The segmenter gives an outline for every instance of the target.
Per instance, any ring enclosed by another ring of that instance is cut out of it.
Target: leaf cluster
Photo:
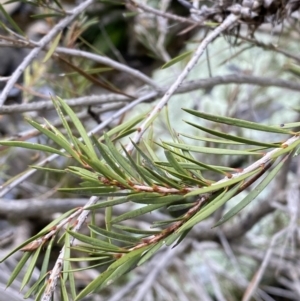
[[[219,226],[231,218],[257,197],[262,190],[268,185],[282,167],[287,157],[296,150],[299,143],[298,134],[290,130],[295,124],[280,126],[269,126],[232,118],[212,115],[192,110],[185,110],[188,114],[217,123],[254,130],[293,136],[282,143],[262,142],[217,131],[189,122],[191,126],[214,137],[198,136],[192,138],[201,141],[212,140],[217,147],[194,146],[186,143],[176,135],[172,135],[174,141],[157,143],[164,151],[166,161],[159,160],[147,140],[135,145],[134,153],[129,153],[119,140],[138,130],[138,125],[144,117],[143,115],[123,123],[99,137],[93,135],[89,136],[81,122],[69,106],[61,98],[55,98],[53,103],[65,129],[65,135],[48,121],[44,127],[29,118],[27,122],[54,142],[58,148],[25,142],[0,141],[1,145],[20,147],[57,154],[74,160],[76,165],[67,167],[64,171],[81,179],[80,187],[60,188],[64,192],[97,196],[101,199],[98,203],[82,208],[76,208],[62,215],[39,233],[11,252],[8,256],[20,250],[25,252],[12,274],[8,284],[12,283],[28,261],[29,264],[21,285],[22,290],[29,281],[38,258],[44,256],[39,280],[26,292],[26,298],[34,294],[39,301],[43,294],[47,293],[48,285],[47,279],[50,256],[54,242],[58,240],[64,244],[63,258],[60,259],[61,271],[58,275],[60,285],[62,300],[74,299],[79,300],[88,294],[102,289],[124,274],[147,261],[164,246],[178,245],[193,227],[208,217],[232,198],[249,187],[255,182],[259,182],[253,190],[217,222],[215,226]],[[195,153],[210,155],[229,155],[250,156],[254,163],[245,168],[236,169],[225,166],[216,166],[201,162],[195,157]],[[106,270],[79,293],[76,289],[74,275],[77,260],[94,263],[87,268],[104,266]],[[177,218],[156,221],[153,225],[153,229],[145,230],[128,226],[127,221],[154,211],[166,209],[173,213],[177,213]],[[92,219],[88,226],[89,235],[78,233],[75,220],[84,209],[92,212]],[[134,204],[133,209],[116,217],[113,211],[114,206],[125,203]],[[95,211],[105,208],[105,228],[99,227],[93,218]],[[74,126],[81,137],[76,137],[71,130]],[[82,254],[79,258],[71,256],[75,252]],[[39,167],[46,171],[63,171]],[[75,245],[74,238],[81,243]]]

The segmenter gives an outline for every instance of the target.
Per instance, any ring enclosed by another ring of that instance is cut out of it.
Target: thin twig
[[[158,84],[149,77],[137,70],[125,65],[115,61],[107,57],[102,56],[85,51],[61,47],[57,47],[55,52],[59,54],[64,54],[69,55],[73,57],[80,57],[92,60],[93,61],[109,66],[117,70],[122,71],[128,74],[129,74],[145,83],[152,87],[156,90],[160,90],[160,88]]]
[[[228,74],[230,75],[219,76],[208,78],[188,81],[182,84],[174,94],[181,94],[201,89],[206,89],[221,85],[232,84],[244,84],[255,85],[265,87],[275,87],[288,89],[296,91],[300,91],[300,85],[299,83],[287,80],[274,78],[237,74]],[[71,107],[75,107],[108,103],[115,102],[128,102],[133,100],[123,95],[113,94],[108,94],[106,95],[94,95],[64,100]],[[54,108],[53,101],[40,101],[32,103],[4,106],[0,107],[0,114],[9,114],[33,111],[50,110]],[[162,96],[170,88],[168,87],[164,87],[155,95]]]
[[[92,4],[94,0],[86,0],[81,4],[76,7],[72,10],[71,10],[69,15],[68,15],[63,19],[56,25],[38,42],[36,47],[30,51],[30,53],[26,56],[22,62],[16,69],[8,81],[5,87],[2,91],[0,95],[0,106],[2,106],[6,99],[10,91],[19,78],[26,68],[38,54],[47,44],[53,40],[53,38],[67,26],[81,13],[91,4]]]
[[[210,43],[223,32],[238,21],[239,17],[235,15],[230,14],[224,21],[221,25],[214,30],[202,41],[189,62],[177,79],[171,86],[165,94],[146,119],[141,125],[138,132],[137,132],[132,141],[135,143],[139,143],[140,140],[147,129],[170,99],[175,92],[179,87],[190,72],[197,63],[199,59],[204,52],[209,43]],[[131,141],[126,148],[130,154],[134,149],[134,145]]]
[[[128,102],[133,100],[123,95],[111,94],[106,94],[104,95],[95,95],[87,96],[71,99],[66,99],[65,102],[71,107],[77,107],[102,104],[118,102]],[[0,114],[6,115],[10,114],[21,113],[31,111],[45,111],[54,109],[53,101],[49,100],[44,101],[32,102],[30,103],[4,106],[0,107]]]
[[[66,247],[64,245],[60,252],[60,253],[52,270],[50,274],[49,278],[47,282],[47,285],[41,299],[43,301],[50,301],[54,292],[55,288],[56,288],[58,279],[63,267],[64,258],[65,254]],[[81,227],[85,221],[90,212],[90,210],[84,210],[84,207],[82,211],[80,214],[77,219],[75,227],[72,230],[76,233]],[[94,196],[90,198],[90,200],[86,203],[85,207],[89,207],[97,202],[99,198]],[[70,242],[71,247],[74,243],[75,239],[73,236],[70,241]]]

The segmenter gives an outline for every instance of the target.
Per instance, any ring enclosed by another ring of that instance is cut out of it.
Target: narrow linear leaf
[[[225,194],[224,192],[211,201],[190,219],[179,228],[178,232],[181,233],[191,228],[209,216],[229,200],[234,196],[235,196],[240,187],[243,183],[239,183],[239,185],[237,185],[233,188],[228,191],[225,188]]]
[[[101,155],[108,165],[119,175],[124,179],[126,179],[126,177],[122,170],[119,168],[115,162],[110,156],[105,148],[106,146],[100,142],[93,136],[92,137],[92,138]]]
[[[144,180],[146,184],[152,187],[153,185],[153,183],[149,177],[147,177],[147,174],[145,172],[143,167],[136,164],[135,162],[127,151],[125,147],[122,144],[121,146],[122,148],[127,157],[130,162],[132,166],[143,180]]]
[[[55,237],[56,236],[52,236],[48,245],[44,256],[43,257],[43,262],[42,267],[40,272],[40,276],[39,279],[44,279],[46,275],[48,269],[50,258],[51,253]]]
[[[61,30],[56,36],[51,43],[51,46],[50,46],[48,51],[47,52],[42,62],[44,63],[48,61],[51,57],[55,51],[55,49],[56,49],[61,38],[62,32]]]
[[[93,246],[99,247],[103,247],[112,251],[116,251],[117,253],[120,249],[120,248],[112,244],[110,244],[102,240],[97,239],[72,231],[68,230],[69,234],[80,241],[89,244]]]
[[[210,154],[223,155],[258,155],[262,156],[264,154],[263,153],[247,151],[246,150],[242,150],[226,149],[218,148],[206,147],[194,146],[186,144],[177,143],[165,142],[167,145],[184,150],[200,153]]]
[[[159,174],[158,174],[151,169],[147,167],[144,168],[152,175],[153,179],[157,181],[158,184],[163,186],[175,188],[179,190],[181,190],[181,185],[172,180],[168,177],[166,176],[164,177]]]
[[[153,204],[149,205],[124,213],[117,217],[112,220],[113,223],[117,223],[125,220],[132,219],[138,216],[140,216],[158,209],[163,207],[168,203],[164,203],[162,204]]]
[[[32,254],[33,253],[27,252],[25,253],[24,253],[22,257],[19,261],[17,265],[14,270],[13,270],[7,283],[7,286],[8,288],[19,274],[22,269]]]
[[[41,170],[47,172],[63,173],[66,173],[66,171],[64,170],[52,168],[45,167],[33,165],[29,165],[29,167],[34,169]],[[64,155],[65,157],[65,153],[63,153]]]
[[[110,207],[121,204],[128,202],[128,198],[126,197],[122,197],[124,198],[120,198],[104,201],[103,201],[99,203],[85,208],[87,210],[91,210],[103,208]]]
[[[136,203],[143,204],[168,204],[180,201],[183,199],[184,199],[184,195],[170,195],[154,197],[139,197],[138,198],[139,194],[136,194],[137,198],[131,199],[131,201]]]
[[[242,200],[236,205],[227,212],[214,226],[215,227],[219,226],[227,221],[238,213],[252,201],[261,193],[264,189],[273,179],[282,167],[286,160],[282,160],[254,189]]]
[[[45,278],[49,275],[45,274],[44,273],[43,277],[39,278],[37,282],[35,282],[35,283],[24,295],[24,299],[25,299],[29,298],[32,294],[36,294],[34,293],[37,292],[36,295],[37,295],[40,290],[45,284],[44,279],[45,281]]]
[[[186,194],[185,197],[186,197],[203,194],[204,193],[216,191],[222,188],[228,187],[232,185],[242,181],[247,178],[253,175],[258,172],[258,170],[254,170],[254,171],[237,176],[227,180],[220,183],[213,184],[210,186],[201,188]]]
[[[258,123],[243,120],[234,118],[221,116],[217,115],[213,115],[198,111],[189,109],[182,109],[185,111],[193,115],[201,118],[219,123],[222,123],[239,127],[243,128],[247,128],[260,131],[276,133],[288,134],[292,134],[292,132],[287,130],[285,130],[279,127],[269,126]]]
[[[61,295],[62,301],[68,301],[69,299],[67,291],[63,277],[60,277],[60,281]]]
[[[90,225],[89,224],[89,228],[94,232],[99,235],[116,240],[128,243],[136,243],[140,242],[140,238],[135,237],[118,233],[111,231],[106,230],[96,226]]]
[[[219,173],[223,175],[227,173],[221,169],[211,165],[205,164],[192,158],[190,157],[192,156],[186,156],[178,153],[177,155],[203,168],[204,169],[213,171]],[[203,185],[207,185],[207,183],[202,180],[203,181]],[[173,152],[172,150],[169,151]]]
[[[63,156],[66,156],[66,154],[56,149],[45,145],[34,143],[27,142],[21,141],[0,141],[0,145],[8,146],[17,147],[28,149],[32,149],[33,150],[46,152],[53,153]]]
[[[209,169],[205,167],[208,166],[212,168],[215,172],[217,170],[222,171],[236,172],[236,169],[234,168],[224,166],[208,165],[204,164],[200,162],[200,164],[203,164],[204,166],[197,165],[192,163],[188,163],[179,162],[179,163],[182,167],[183,168],[191,170],[202,170]],[[165,162],[159,161],[154,163],[161,166],[171,167],[170,163],[169,162]],[[189,158],[190,161],[192,162],[194,161],[198,163],[198,161]]]
[[[64,100],[58,97],[57,98],[57,99],[63,108],[65,112],[69,117],[78,131],[85,144],[89,150],[91,154],[91,157],[95,159],[97,156],[94,149],[90,139],[83,125],[77,116],[72,109],[68,106]]]
[[[121,177],[117,174],[111,170],[109,166],[104,164],[100,161],[97,159],[95,160],[87,158],[83,156],[83,160],[91,166],[94,170],[99,172],[106,178],[110,180],[116,181],[123,185],[124,186],[130,189],[132,189],[130,185]]]
[[[206,183],[201,180],[197,178],[194,178],[190,176],[185,176],[187,175],[179,173],[175,171],[174,170],[172,166],[172,169],[165,167],[161,167],[170,174],[179,179],[183,182],[188,184],[189,185],[193,184],[194,185],[200,185],[200,187],[203,186],[207,186],[207,183]]]
[[[166,177],[166,174],[154,164],[153,163],[149,157],[140,149],[138,145],[131,140],[132,143],[137,151],[141,156],[144,160],[145,166],[150,168],[158,174],[163,177]]]
[[[286,129],[295,128],[300,127],[300,122],[292,122],[294,123],[289,123],[281,124],[280,127]],[[299,109],[298,112],[300,111]]]
[[[137,264],[139,266],[141,265],[150,259],[153,255],[157,253],[157,252],[164,244],[164,240],[160,240],[159,242],[155,244],[147,250],[147,251],[142,257]]]
[[[31,278],[34,268],[35,270],[37,260],[39,255],[42,248],[42,244],[34,253],[31,259],[30,263],[27,268],[21,286],[20,290],[24,290],[23,289],[27,283],[28,283]]]
[[[171,247],[173,248],[177,247],[184,239],[190,231],[190,229],[187,230],[182,232],[175,245]]]
[[[186,176],[190,177],[190,175],[187,171],[183,169],[176,159],[174,155],[168,150],[165,150],[164,152],[167,159],[170,163],[173,168],[180,174],[186,175]]]
[[[174,212],[172,211],[177,211],[189,209],[189,208],[193,207],[194,204],[192,203],[187,203],[187,204],[171,205],[167,208],[168,210],[169,211]]]
[[[185,59],[186,58],[191,56],[191,54],[195,51],[193,50],[189,50],[170,60],[161,67],[161,69],[165,69]]]
[[[124,131],[127,131],[131,129],[145,118],[146,114],[141,114],[143,115],[138,116],[121,123],[121,124],[116,126],[106,133],[107,136],[111,138],[111,137]],[[99,139],[100,141],[103,140],[104,140],[104,135],[102,135]]]
[[[195,140],[203,141],[207,142],[211,142],[219,144],[228,144],[237,145],[241,145],[243,144],[238,142],[227,140],[223,140],[211,138],[199,136],[191,135],[183,133],[180,133],[181,136]]]
[[[63,271],[70,270],[71,268],[70,260],[69,262],[68,259],[69,259],[71,254],[70,243],[70,234],[67,232],[65,232],[64,243],[65,252],[64,253],[63,267]],[[61,280],[64,282],[66,282],[70,274],[68,273],[64,273]],[[68,225],[68,230],[70,229]]]
[[[73,146],[79,153],[79,148],[77,144],[77,142],[67,121],[59,105],[59,103],[55,98],[51,97],[52,102],[60,119],[61,120],[63,125],[66,130],[67,133],[70,140],[73,144]]]
[[[83,298],[90,293],[100,289],[107,284],[107,279],[120,267],[125,263],[129,261],[130,265],[137,260],[146,249],[148,247],[144,247],[130,252],[130,253],[124,255],[109,266],[109,268],[98,277],[95,279],[76,296],[78,297],[74,300],[77,301]],[[111,280],[111,282],[115,280],[114,276]],[[119,273],[118,276],[122,276]],[[123,273],[127,271],[122,271]]]
[[[23,31],[21,29],[13,19],[10,15],[11,14],[8,14],[2,4],[0,4],[0,10],[3,14],[5,17],[5,18],[10,24],[20,35],[24,37],[25,35]]]
[[[182,233],[175,232],[173,233],[166,238],[165,241],[166,246],[170,246],[178,239],[179,239],[182,234]]]
[[[239,143],[243,143],[248,145],[252,145],[265,147],[270,148],[276,148],[280,145],[277,143],[266,143],[250,139],[245,138],[243,137],[226,134],[225,133],[209,129],[210,128],[200,126],[200,125],[190,122],[186,121],[185,122],[190,125],[208,133],[215,136],[220,137],[228,141],[229,140],[234,141]]]
[[[118,164],[123,168],[126,173],[135,179],[136,177],[136,175],[127,159],[122,155],[120,153],[116,148],[112,142],[111,142],[109,138],[105,133],[105,142],[108,148],[112,155],[115,159]]]
[[[25,120],[29,123],[29,124],[48,137],[53,141],[56,143],[66,151],[75,159],[81,164],[81,160],[79,159],[78,155],[73,149],[70,143],[53,133],[48,129],[41,125],[37,123],[32,120],[28,119]]]
[[[150,236],[148,235],[153,235],[161,233],[161,231],[157,230],[146,230],[135,228],[130,227],[122,225],[117,224],[112,226],[115,228],[120,229],[123,231],[139,235],[145,235]]]
[[[92,194],[100,194],[104,193],[113,192],[117,191],[117,188],[113,186],[107,186],[105,187],[88,187],[70,188],[60,188],[56,190],[60,191],[74,193],[79,193],[83,194],[87,193]]]

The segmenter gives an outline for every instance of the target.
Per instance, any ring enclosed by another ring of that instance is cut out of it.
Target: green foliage
[[[67,300],[71,297],[76,300],[80,300],[88,294],[102,289],[124,274],[147,261],[163,246],[178,245],[195,225],[204,220],[232,198],[249,187],[253,182],[260,181],[255,188],[239,203],[223,216],[216,226],[220,225],[231,218],[257,197],[260,192],[271,182],[283,165],[287,157],[296,150],[299,143],[298,134],[281,127],[263,125],[252,122],[207,114],[190,110],[184,110],[189,114],[218,123],[271,133],[295,135],[283,144],[257,141],[212,130],[193,123],[188,124],[217,137],[214,141],[218,147],[194,146],[186,143],[173,135],[173,142],[164,141],[158,145],[164,149],[166,161],[160,161],[150,149],[147,141],[139,145],[134,144],[135,152],[130,154],[120,142],[120,138],[128,135],[144,117],[140,116],[115,128],[101,137],[89,137],[78,117],[62,99],[58,98],[53,101],[67,134],[64,134],[48,122],[46,128],[31,120],[27,120],[30,124],[56,143],[61,150],[42,145],[22,142],[0,141],[2,145],[27,148],[39,151],[46,151],[73,158],[81,166],[69,166],[65,171],[81,179],[80,187],[65,188],[60,190],[77,193],[101,196],[101,202],[83,208],[92,212],[100,208],[106,208],[105,218],[106,226],[102,228],[95,224],[94,218],[88,226],[89,235],[80,233],[71,220],[77,217],[83,212],[82,208],[67,212],[42,231],[13,251],[9,256],[20,249],[26,252],[13,272],[8,284],[9,286],[24,267],[25,263],[30,261],[22,282],[21,289],[29,282],[34,268],[39,257],[43,256],[40,278],[27,292],[26,296],[35,295],[37,300],[48,287],[46,274],[54,241],[61,235],[60,239],[64,244],[64,254],[59,279],[62,299]],[[106,266],[105,271],[80,292],[76,293],[72,261],[84,260],[88,262],[96,261],[95,266]],[[193,154],[198,152],[208,154],[250,156],[254,162],[245,169],[235,169],[224,166],[214,166],[198,160]],[[177,219],[158,221],[154,224],[158,230],[144,230],[126,226],[127,221],[167,207],[173,212],[181,212]],[[114,215],[113,206],[125,203],[137,204],[134,208],[118,216]],[[74,250],[82,254],[82,258],[72,258]],[[81,137],[75,137],[71,131],[75,127]],[[272,166],[273,168],[264,178],[260,180]],[[45,255],[41,251],[47,243]],[[74,245],[75,238],[81,243]],[[251,149],[252,144],[260,149]],[[66,224],[67,230],[61,231]]]

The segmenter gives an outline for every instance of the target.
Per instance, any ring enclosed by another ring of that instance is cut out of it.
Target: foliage
[[[70,166],[64,171],[81,178],[80,188],[59,189],[63,191],[95,195],[101,197],[100,202],[75,211],[76,216],[84,210],[93,210],[106,207],[106,229],[100,228],[92,222],[88,225],[89,236],[75,232],[76,223],[70,222],[75,210],[66,213],[38,234],[14,250],[10,255],[19,250],[26,251],[12,274],[9,284],[14,280],[26,262],[31,260],[23,279],[22,288],[27,285],[41,251],[47,245],[48,254],[55,238],[65,241],[64,265],[61,269],[64,276],[59,276],[62,292],[62,297],[65,301],[69,293],[78,300],[92,292],[100,290],[133,268],[142,264],[155,254],[164,245],[175,247],[182,241],[192,227],[215,212],[219,207],[263,177],[269,168],[273,168],[245,198],[228,212],[216,223],[216,227],[231,218],[254,199],[276,175],[289,155],[295,152],[300,141],[297,134],[289,129],[289,123],[283,128],[279,126],[268,126],[231,118],[211,115],[191,110],[185,110],[190,114],[220,123],[267,132],[294,135],[284,143],[267,143],[230,135],[200,127],[201,130],[219,137],[217,148],[191,146],[176,138],[173,142],[162,142],[160,145],[164,150],[167,161],[159,161],[136,144],[134,154],[129,154],[124,146],[118,143],[118,138],[112,140],[115,135],[121,136],[135,128],[135,123],[129,122],[121,124],[111,132],[105,133],[101,138],[89,137],[77,116],[62,99],[58,98],[53,101],[66,131],[67,136],[49,123],[46,128],[30,119],[30,124],[55,142],[62,150],[43,145],[19,142],[1,141],[1,145],[14,146],[50,152],[71,157],[82,166]],[[176,220],[157,221],[157,225],[164,225],[157,233],[128,228],[123,222],[165,207],[174,212],[185,209],[186,213],[180,215]],[[249,156],[259,159],[245,169],[237,170],[221,166],[212,166],[198,161],[193,157],[192,152]],[[72,260],[98,261],[96,266],[107,265],[106,270],[83,290],[77,294],[73,277]],[[113,206],[127,202],[141,204],[138,208],[113,218],[112,217]],[[47,287],[45,280],[45,269],[41,269],[40,280],[26,293],[40,296]],[[67,114],[80,136],[76,137],[72,134],[70,122],[65,119]],[[217,181],[205,177],[206,171],[211,171],[217,176],[212,179],[223,177]],[[72,250],[80,251],[82,257],[72,258]],[[49,266],[49,255],[45,255],[43,262],[43,267]],[[238,148],[233,150],[228,146],[236,141]],[[69,236],[77,239],[79,243],[74,245]],[[61,233],[62,225],[67,225],[67,230]],[[66,280],[69,280],[69,292],[66,287]],[[109,197],[106,201],[102,197]]]
[[[273,86],[299,91],[299,84],[294,80],[260,77],[241,72],[224,76],[212,76],[209,47],[220,36],[225,34],[231,47],[236,46],[238,50],[225,61],[231,61],[255,46],[282,54],[298,63],[287,63],[283,72],[290,72],[295,77],[299,76],[298,66],[300,59],[288,51],[255,40],[254,34],[263,22],[281,22],[299,8],[298,1],[287,1],[282,5],[275,1],[256,2],[248,1],[216,1],[198,9],[195,1],[180,1],[180,14],[185,6],[188,10],[189,18],[166,12],[167,8],[178,9],[171,1],[153,2],[153,7],[137,1],[97,1],[86,0],[67,12],[61,2],[27,1],[22,2],[42,9],[33,18],[46,20],[51,28],[39,42],[31,40],[0,4],[6,22],[0,21],[3,29],[12,36],[2,38],[14,46],[30,48],[26,57],[9,79],[0,96],[0,110],[10,89],[18,80],[17,76],[25,70],[24,94],[27,101],[32,101],[36,96],[31,89],[48,83],[58,96],[44,103],[31,103],[2,109],[23,112],[54,108],[60,120],[26,118],[27,123],[35,129],[28,134],[15,136],[0,141],[1,149],[12,147],[34,150],[39,156],[46,152],[51,155],[17,176],[8,180],[0,188],[0,196],[6,194],[36,171],[40,171],[50,177],[55,174],[68,176],[69,184],[57,189],[61,196],[75,195],[91,197],[87,203],[64,213],[4,257],[2,263],[14,255],[24,253],[9,277],[8,287],[21,278],[20,290],[26,290],[25,297],[44,301],[53,299],[59,288],[58,300],[80,300],[92,293],[104,292],[107,287],[124,275],[165,253],[164,261],[154,263],[163,268],[167,265],[170,254],[188,245],[192,247],[191,232],[205,224],[212,241],[220,241],[229,255],[232,251],[226,240],[236,239],[254,225],[260,217],[268,214],[274,206],[270,202],[255,215],[253,210],[240,221],[241,211],[263,193],[279,172],[284,172],[291,159],[299,154],[299,122],[283,123],[283,116],[277,124],[249,121],[230,113],[219,115],[221,101],[216,96],[210,115],[204,106],[192,109],[186,103],[183,112],[188,131],[176,132],[171,116],[176,106],[168,106],[170,98],[176,94],[202,90],[204,99],[215,85],[236,84],[227,98],[228,104],[237,106],[242,83],[266,87]],[[124,61],[134,44],[143,49],[137,57],[151,56],[154,63],[160,62],[162,72],[174,73],[171,85],[164,86]],[[208,78],[185,81],[205,52]],[[243,300],[250,300],[263,274],[262,269],[268,264],[262,260],[259,276],[243,285],[246,289]],[[83,119],[75,107],[86,106],[101,104],[100,112],[110,112],[111,116],[103,121],[89,107]],[[77,284],[79,274],[92,269],[100,271],[98,276],[81,287]],[[168,130],[168,138],[159,136],[153,126],[163,110],[165,114],[164,125]],[[142,102],[149,102],[159,100],[146,114],[130,110]],[[180,37],[195,32],[195,27],[200,32],[183,53],[179,54],[186,41]],[[134,34],[127,21],[113,18],[113,9],[134,20]],[[70,99],[89,93],[92,86],[101,89],[101,95]],[[98,124],[91,131],[87,130],[86,116],[92,117]],[[130,111],[133,115],[108,128],[112,121]],[[60,156],[67,167],[47,165]],[[145,220],[151,215],[156,218],[146,228],[137,220]],[[104,227],[97,223],[96,216],[102,209],[104,213]],[[94,10],[84,13],[91,4],[95,11],[99,4],[101,16],[95,17]],[[297,215],[289,202],[292,223],[297,224]],[[283,230],[272,237],[269,251],[282,234]],[[122,48],[126,35],[132,36],[125,52]],[[39,63],[33,62],[30,70],[26,67],[43,50]],[[53,255],[57,246],[61,246],[61,251],[53,264]],[[126,86],[127,81],[139,83],[133,89]],[[107,14],[109,21],[106,27],[100,22]],[[243,26],[247,27],[251,37],[243,35]],[[122,71],[127,79],[115,80]],[[40,135],[41,139],[31,142],[26,140]],[[227,228],[230,233],[224,240],[222,234]],[[119,214],[118,208],[123,205],[127,208]],[[152,278],[156,276],[154,268],[151,272]],[[156,16],[151,19],[145,12]],[[173,47],[177,39],[180,46]],[[222,69],[224,61],[216,68]],[[286,196],[288,201],[296,197]],[[218,281],[213,281],[214,290]],[[232,267],[235,260],[230,258]],[[38,276],[34,276],[37,266]]]

